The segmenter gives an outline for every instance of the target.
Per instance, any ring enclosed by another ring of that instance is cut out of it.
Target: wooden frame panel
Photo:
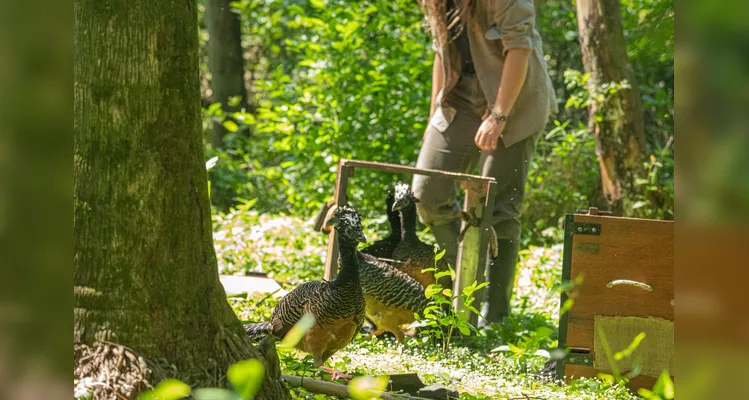
[[[494,200],[496,195],[496,180],[490,177],[419,168],[394,164],[356,160],[340,159],[338,163],[338,168],[334,196],[334,204],[339,205],[345,204],[347,200],[348,179],[353,176],[356,168],[361,168],[389,172],[440,177],[462,182],[468,182],[472,183],[467,191],[464,206],[464,210],[476,209],[477,215],[481,215],[480,229],[470,229],[466,234],[463,241],[459,245],[458,257],[455,265],[456,277],[453,289],[456,293],[460,293],[464,287],[472,284],[474,280],[482,283],[485,279],[484,275],[489,246],[489,230],[491,226]],[[324,279],[329,280],[334,279],[337,274],[338,245],[336,231],[332,230],[329,235]],[[461,304],[455,304],[459,312],[467,312]],[[475,314],[471,314],[471,321],[475,324],[478,318]],[[465,228],[466,223],[464,220],[461,228]],[[475,298],[482,299],[478,292]]]

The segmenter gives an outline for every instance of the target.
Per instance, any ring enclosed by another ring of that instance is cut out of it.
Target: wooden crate
[[[668,368],[673,378],[674,273],[673,268],[674,225],[672,221],[647,220],[596,215],[597,209],[591,209],[588,214],[571,214],[566,216],[563,261],[563,281],[574,281],[582,277],[581,283],[568,293],[562,294],[562,308],[569,297],[574,305],[560,317],[559,344],[561,348],[569,348],[571,352],[557,367],[558,378],[594,377],[600,372],[610,372],[601,337],[597,332],[599,326],[614,353],[624,349],[640,331],[646,332],[646,336],[632,356],[640,359],[644,370],[627,385],[632,389],[652,387],[662,368]],[[620,363],[624,372],[630,370],[631,366],[626,361]]]

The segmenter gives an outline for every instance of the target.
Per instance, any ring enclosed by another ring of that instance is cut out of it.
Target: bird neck
[[[339,238],[339,273],[336,282],[340,283],[354,280],[358,280],[359,276],[357,242],[348,242]]]
[[[399,212],[388,211],[388,218],[391,229],[391,237],[400,237],[402,229],[401,226],[401,220]]]
[[[416,209],[415,205],[411,205],[400,211],[401,221],[401,234],[403,239],[410,238],[416,238],[416,222],[417,216]]]

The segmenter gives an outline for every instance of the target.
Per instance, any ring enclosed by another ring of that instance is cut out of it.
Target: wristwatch
[[[490,111],[490,115],[498,122],[506,122],[509,116],[503,115],[497,112],[492,108]]]

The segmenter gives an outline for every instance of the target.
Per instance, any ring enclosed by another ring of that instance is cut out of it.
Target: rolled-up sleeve
[[[508,49],[517,48],[533,49],[532,32],[535,19],[535,14],[533,1],[529,0],[497,0],[497,7],[490,11],[493,15],[489,16],[493,24],[486,33],[486,38],[495,40],[498,39],[502,41],[505,54]]]

